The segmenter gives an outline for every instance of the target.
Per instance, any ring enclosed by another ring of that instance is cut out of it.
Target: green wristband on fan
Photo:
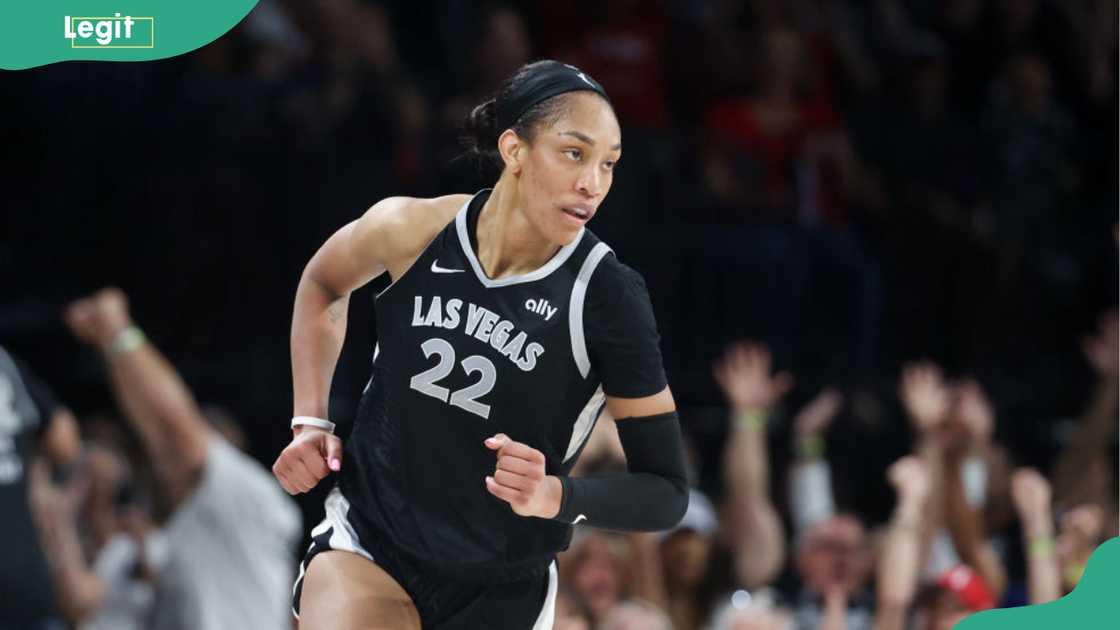
[[[735,416],[736,423],[745,428],[753,430],[757,430],[765,426],[768,416],[765,410],[747,410],[737,412]]]
[[[1064,579],[1067,584],[1078,584],[1083,576],[1086,566],[1084,563],[1073,563],[1063,568],[1063,575]]]
[[[1054,540],[1052,536],[1044,534],[1032,537],[1029,542],[1029,553],[1033,556],[1046,556],[1051,554],[1054,550]]]
[[[825,442],[822,436],[818,434],[808,434],[810,435],[798,436],[795,440],[795,450],[798,457],[802,459],[811,460],[822,458],[825,451]]]

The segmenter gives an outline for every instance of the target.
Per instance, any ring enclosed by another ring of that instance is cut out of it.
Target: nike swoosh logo
[[[573,522],[572,525],[577,524],[581,522],[583,520],[587,520],[587,517],[583,514],[579,514]]]
[[[438,266],[438,259],[432,262],[431,271],[435,273],[458,273],[466,271],[461,269],[451,269],[445,268]]]

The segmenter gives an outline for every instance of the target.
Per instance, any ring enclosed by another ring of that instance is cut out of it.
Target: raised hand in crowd
[[[70,623],[77,626],[101,607],[107,593],[107,586],[94,571],[85,558],[78,530],[78,508],[84,499],[88,485],[83,475],[74,475],[61,487],[51,482],[47,470],[41,465],[32,469],[30,476],[31,503],[43,548],[49,562],[61,614]]]
[[[734,549],[736,573],[742,585],[752,588],[769,583],[780,570],[785,558],[785,534],[770,495],[768,448],[765,429],[770,411],[792,387],[793,377],[786,373],[772,374],[772,362],[770,352],[764,345],[751,342],[738,342],[728,346],[724,355],[713,365],[713,374],[732,408],[731,434],[724,455],[724,475],[727,489],[728,527]]]
[[[1120,344],[1120,316],[1117,311],[1113,310],[1101,316],[1096,333],[1085,337],[1082,341],[1082,351],[1101,381],[1106,381],[1114,386],[1117,384],[1117,378],[1120,373],[1120,353],[1118,353],[1118,344]]]
[[[794,377],[785,373],[773,373],[771,356],[767,348],[758,343],[740,342],[728,347],[724,355],[713,367],[713,373],[734,411],[731,434],[724,456],[724,471],[731,509],[728,514],[740,584],[754,589],[771,581],[781,568],[785,534],[769,496],[769,463],[765,430],[770,414],[792,387]],[[814,508],[801,511],[814,516],[808,520],[797,562],[807,594],[825,598],[823,608],[812,596],[794,612],[800,623],[829,624],[838,628],[871,619],[868,609],[847,605],[863,585],[869,568],[863,526],[855,517],[834,515],[827,466],[821,457],[823,445],[822,441],[806,467],[816,473],[805,484],[807,491],[796,490],[794,500],[813,504]],[[804,436],[819,437],[838,411],[842,401],[836,392],[826,390],[795,421]]]
[[[793,445],[795,453],[801,458],[815,458],[823,455],[823,444],[824,434],[843,406],[845,397],[835,388],[830,387],[824,389],[798,412],[794,418],[793,425]]]
[[[956,400],[951,419],[949,432],[957,438],[949,440],[950,449],[955,448],[964,459],[962,464],[966,470],[966,495],[970,504],[983,507],[985,519],[990,531],[997,531],[1010,524],[1013,517],[1009,496],[1010,472],[1009,456],[1005,448],[994,440],[996,416],[993,404],[981,385],[975,378],[966,378],[956,386]]]
[[[110,379],[119,404],[140,435],[144,446],[152,460],[161,462],[155,469],[171,508],[183,502],[196,485],[205,462],[210,430],[191,394],[176,371],[159,352],[154,349],[132,319],[127,298],[120,289],[109,287],[71,303],[64,313],[65,322],[76,336],[99,351],[109,367]]]
[[[998,554],[988,538],[982,498],[970,497],[966,480],[968,450],[966,441],[953,438],[948,441],[949,447],[943,451],[943,464],[935,469],[934,488],[940,483],[942,514],[952,542],[952,546],[959,559],[973,569],[998,598],[1006,586],[1006,571]],[[946,435],[960,435],[963,431],[956,419]]]
[[[794,378],[789,374],[784,372],[772,374],[772,358],[769,350],[764,344],[748,341],[741,341],[728,345],[724,354],[713,366],[713,374],[735,413],[746,412],[768,412],[792,389]]]
[[[1089,558],[1106,536],[1104,510],[1096,505],[1080,505],[1064,513],[1059,522],[1059,531],[1056,542],[1056,549],[1060,566],[1063,592],[1070,592],[1079,582]]]
[[[69,305],[64,314],[65,321],[76,337],[103,352],[112,352],[111,345],[117,335],[133,324],[129,310],[128,300],[122,290],[110,286],[91,295],[73,302]]]
[[[87,630],[109,628],[124,630],[146,627],[152,612],[154,590],[163,563],[164,537],[153,526],[146,507],[135,500],[133,471],[125,455],[109,442],[95,438],[86,442],[82,456],[67,480],[56,486],[42,474],[33,475],[31,485],[41,538],[50,563],[61,612],[70,623]]]
[[[1105,511],[1115,514],[1117,510],[1116,495],[1111,489],[1116,473],[1109,452],[1117,434],[1118,426],[1116,419],[1117,405],[1120,398],[1120,381],[1118,377],[1118,344],[1120,340],[1120,315],[1113,309],[1100,318],[1096,333],[1082,340],[1082,349],[1087,361],[1097,375],[1097,382],[1087,406],[1071,436],[1067,440],[1054,465],[1053,474],[1055,500],[1060,509],[1089,504],[1101,506]]]
[[[1028,574],[1028,595],[1031,605],[1057,600],[1061,595],[1061,581],[1054,537],[1053,518],[1051,508],[1051,488],[1049,482],[1034,469],[1020,468],[1012,476],[1011,493],[1015,507],[1020,519],[1023,535],[1023,543],[1026,554]]]
[[[133,322],[124,292],[109,287],[71,304],[64,313],[65,321],[77,337],[98,349],[107,367],[110,384],[119,407],[140,438],[159,483],[159,493],[171,515],[165,530],[168,556],[156,585],[158,599],[171,597],[175,604],[154,606],[152,627],[229,628],[286,627],[290,619],[292,564],[289,556],[302,529],[299,510],[258,462],[240,451],[237,424],[214,416],[215,427],[204,414],[177,370]],[[254,601],[253,606],[242,606],[243,601]]]
[[[991,402],[978,381],[973,378],[966,378],[956,383],[952,383],[945,379],[939,367],[930,361],[908,364],[904,369],[899,388],[899,395],[913,426],[922,438],[937,438],[937,444],[959,453],[981,453],[990,445],[995,426],[995,413]]]
[[[923,517],[923,510],[930,494],[932,482],[928,471],[919,459],[913,456],[906,456],[891,464],[886,473],[887,479],[896,494],[896,505],[892,525],[914,526],[919,524]]]
[[[877,605],[875,623],[876,630],[899,630],[905,626],[906,613],[915,596],[922,559],[922,523],[932,487],[929,471],[918,457],[906,456],[896,461],[887,471],[887,478],[896,495],[895,508],[878,556],[877,579]]]
[[[915,429],[922,434],[926,434],[940,427],[948,417],[952,402],[952,395],[950,387],[943,377],[940,368],[932,362],[924,361],[908,365],[904,368],[899,388],[899,396]]]
[[[795,536],[800,537],[813,526],[835,516],[835,503],[832,490],[831,473],[825,457],[825,432],[843,406],[843,396],[833,388],[826,388],[800,410],[793,419],[792,446],[795,457],[791,464],[789,476],[790,507]]]
[[[966,433],[968,449],[974,452],[982,451],[989,445],[995,428],[995,414],[991,402],[976,379],[966,379],[957,386],[956,391],[958,397],[955,412],[953,419],[959,423]]]
[[[923,544],[932,545],[933,536],[943,524],[942,493],[944,430],[953,407],[953,393],[939,366],[930,361],[919,361],[904,366],[900,380],[898,392],[912,426],[917,434],[916,453],[923,461],[931,480],[931,496],[927,518],[924,523]]]

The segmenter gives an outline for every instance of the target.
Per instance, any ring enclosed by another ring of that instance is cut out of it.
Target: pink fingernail
[[[329,460],[329,468],[333,471],[340,471],[340,462],[337,458]]]

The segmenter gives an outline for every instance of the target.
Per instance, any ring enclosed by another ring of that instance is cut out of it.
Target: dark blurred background
[[[849,403],[828,439],[841,503],[881,520],[891,503],[881,470],[908,449],[909,434],[895,392],[901,363],[928,356],[956,375],[976,375],[997,406],[997,434],[1018,463],[1046,466],[1064,421],[1080,412],[1094,379],[1078,342],[1117,301],[1117,3],[1113,0],[630,0],[490,2],[444,1],[265,0],[235,29],[193,54],[147,63],[67,63],[0,75],[0,146],[4,147],[0,233],[0,342],[27,360],[80,414],[112,409],[99,359],[71,338],[58,317],[66,302],[109,283],[126,289],[138,322],[180,369],[200,400],[224,404],[237,413],[258,459],[269,464],[288,440],[291,399],[288,334],[295,287],[304,264],[328,235],[385,196],[472,192],[493,182],[458,157],[457,124],[523,62],[546,56],[577,64],[607,87],[622,122],[624,153],[611,193],[591,227],[647,279],[660,325],[665,362],[707,489],[718,492],[718,458],[726,425],[723,399],[711,377],[711,363],[728,341],[749,336],[770,345],[778,367],[797,375],[791,404],[799,404],[828,384],[843,390]],[[346,423],[366,380],[376,332],[371,301],[376,282],[351,300],[349,339],[335,379],[331,416]],[[319,518],[318,500],[306,500],[310,526]]]

